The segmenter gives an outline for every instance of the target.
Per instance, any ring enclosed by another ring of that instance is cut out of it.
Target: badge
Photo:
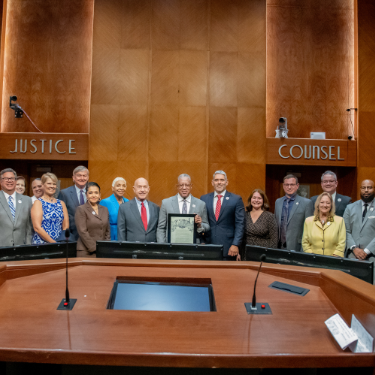
[[[341,202],[341,198],[338,198],[337,201],[340,202]]]
[[[193,204],[192,207],[196,207],[197,206]]]
[[[95,215],[96,215],[95,211],[92,211],[92,214]]]
[[[299,202],[296,202],[296,205],[299,205]]]
[[[226,200],[229,200],[229,197],[226,197]]]
[[[23,202],[20,200],[17,202],[20,204]]]

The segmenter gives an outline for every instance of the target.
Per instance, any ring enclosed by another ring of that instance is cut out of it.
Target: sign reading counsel
[[[320,160],[333,160],[343,161],[346,159],[341,157],[341,153],[340,146],[328,146],[308,145],[304,145],[304,148],[300,145],[290,145],[284,144],[279,147],[278,152],[281,158],[286,159],[291,158],[295,159],[299,159],[303,158],[305,159]]]
[[[37,159],[60,160],[88,160],[88,134],[34,133],[0,133],[0,141],[2,145],[0,152],[0,158],[7,159]]]

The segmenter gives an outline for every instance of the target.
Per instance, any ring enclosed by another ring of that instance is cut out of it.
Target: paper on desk
[[[358,339],[358,341],[352,343],[349,347],[353,353],[368,353],[373,352],[373,337],[369,334],[358,320],[353,313],[352,317],[351,326],[352,331],[357,335]]]
[[[327,327],[335,339],[342,349],[345,350],[349,345],[358,340],[358,336],[354,333],[352,329],[348,327],[348,326],[338,313],[326,320],[325,323]]]

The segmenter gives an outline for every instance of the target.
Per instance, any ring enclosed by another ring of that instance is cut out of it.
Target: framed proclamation
[[[185,243],[194,244],[196,241],[196,237],[197,225],[195,222],[195,218],[196,214],[168,214],[168,243]]]

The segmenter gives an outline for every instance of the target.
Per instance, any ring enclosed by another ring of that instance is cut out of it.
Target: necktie
[[[221,199],[222,195],[217,195],[218,198],[216,206],[215,214],[216,222],[218,219],[220,214],[221,206]]]
[[[182,214],[187,214],[187,203],[185,199],[183,201]]]
[[[83,205],[85,203],[83,194],[83,190],[80,190],[80,205]]]
[[[364,205],[364,209],[362,217],[362,222],[363,222],[366,216],[367,212],[368,203],[365,203]]]
[[[13,219],[14,222],[15,216],[15,207],[13,203],[13,199],[10,195],[9,198],[8,202],[9,206]]]
[[[143,202],[141,202],[141,217],[144,227],[145,231],[147,231],[147,212],[146,207],[145,207]]]

